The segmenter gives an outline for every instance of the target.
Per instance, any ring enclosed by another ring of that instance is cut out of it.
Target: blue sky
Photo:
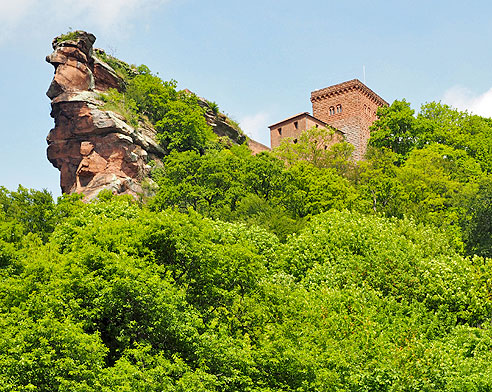
[[[2,142],[0,149],[0,185],[16,190],[18,184],[35,189],[47,188],[55,196],[59,196],[59,173],[46,159],[46,136],[53,125],[48,97],[44,96],[53,76],[53,67],[43,60],[51,51],[52,38],[71,29],[82,29],[96,34],[96,46],[130,63],[146,65],[165,80],[176,79],[180,88],[187,88],[219,105],[220,109],[239,122],[245,131],[258,141],[269,144],[268,125],[298,112],[311,111],[310,91],[355,78],[363,79],[363,65],[366,70],[366,84],[389,102],[405,97],[416,110],[424,102],[441,101],[488,117],[492,116],[492,3],[488,1],[459,2],[451,1],[297,1],[252,0],[248,1],[148,0],[19,0],[0,2],[0,129]]]

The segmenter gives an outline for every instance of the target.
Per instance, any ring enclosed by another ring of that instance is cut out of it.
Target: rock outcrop
[[[112,111],[105,110],[101,95],[110,88],[115,88],[121,91],[124,87],[124,82],[110,65],[103,61],[105,52],[93,48],[96,36],[82,31],[77,31],[54,38],[52,45],[55,51],[45,59],[55,67],[55,75],[47,92],[52,108],[51,115],[55,121],[55,126],[49,133],[47,155],[49,160],[61,173],[61,188],[63,193],[83,193],[86,200],[92,200],[102,189],[108,189],[117,194],[129,194],[135,196],[145,193],[142,185],[150,173],[149,161],[158,162],[166,153],[156,140],[156,132],[148,122],[140,122],[137,127],[129,125],[122,116]],[[205,118],[218,136],[227,136],[231,143],[249,143],[244,134],[234,126],[226,116],[214,112],[208,101],[199,98],[200,103],[206,110]]]
[[[215,110],[209,101],[201,97],[198,97],[198,103],[205,111],[205,117],[208,123],[212,128],[215,134],[222,138],[226,138],[235,144],[241,144],[245,143],[254,155],[264,151],[270,151],[270,148],[248,137],[236,126],[232,122],[226,115]],[[192,94],[194,93],[188,90],[186,90]]]
[[[47,93],[52,105],[51,115],[55,121],[55,127],[50,132],[47,138],[48,145],[47,154],[49,160],[61,173],[61,188],[63,193],[84,193],[86,201],[92,199],[103,189],[108,189],[115,193],[136,195],[143,193],[142,182],[148,175],[150,170],[149,161],[161,158],[165,153],[155,140],[155,130],[143,124],[137,128],[129,126],[121,116],[116,113],[102,109],[103,103],[100,98],[100,94],[110,88],[121,89],[123,81],[110,66],[97,59],[93,54],[94,35],[81,31],[77,31],[74,39],[65,40],[61,37],[55,38],[53,42],[54,52],[45,59],[55,67],[55,75]]]

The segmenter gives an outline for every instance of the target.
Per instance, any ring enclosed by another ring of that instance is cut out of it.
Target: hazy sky
[[[307,0],[303,2],[263,0],[236,1],[232,0],[0,0],[0,115],[1,121],[0,184],[14,190],[20,184],[28,188],[49,189],[55,196],[59,196],[59,172],[47,161],[45,138],[52,127],[49,99],[44,95],[53,77],[53,67],[43,60],[52,51],[51,42],[54,37],[71,29],[82,29],[96,34],[96,46],[130,63],[146,65],[165,80],[176,79],[180,88],[187,88],[219,105],[220,109],[236,119],[250,136],[268,145],[269,135],[267,126],[293,114],[311,110],[310,91],[355,78],[363,79],[363,65],[366,70],[366,84],[387,101],[404,98],[417,110],[422,103],[436,100],[492,117],[492,1],[353,1]]]

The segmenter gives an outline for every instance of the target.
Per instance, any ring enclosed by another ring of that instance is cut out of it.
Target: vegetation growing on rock
[[[225,122],[237,130],[239,139],[245,139],[238,124],[228,117],[219,113],[219,109],[217,103],[204,100],[200,105],[199,98],[188,90],[177,91],[177,81],[164,81],[143,65],[133,68],[122,62],[121,63],[100,51],[99,56],[104,61],[108,61],[118,72],[124,81],[124,87],[122,91],[115,89],[110,89],[101,96],[105,104],[103,108],[120,113],[132,126],[137,126],[139,121],[149,120],[157,131],[157,140],[166,151],[186,151],[193,150],[203,154],[206,148],[221,141],[213,131],[206,118],[208,110],[214,116],[223,116]]]
[[[121,77],[125,83],[127,82],[139,73],[139,72],[136,66],[127,64],[127,63],[107,53],[101,49],[94,49],[94,57],[105,63],[111,67],[119,77]]]
[[[56,38],[56,42],[59,43],[67,41],[71,41],[79,39],[80,33],[79,31],[69,31],[68,33],[62,34]]]
[[[194,150],[203,153],[207,143],[214,141],[216,137],[205,119],[205,111],[199,104],[196,96],[186,91],[176,91],[176,81],[165,82],[157,76],[152,74],[146,66],[139,66],[136,70],[136,74],[126,77],[125,82],[125,90],[121,92],[115,89],[111,89],[101,97],[105,102],[104,108],[117,111],[125,117],[128,122],[134,126],[138,125],[138,121],[148,119],[154,126],[157,131],[157,138],[161,145],[168,151],[177,151]]]

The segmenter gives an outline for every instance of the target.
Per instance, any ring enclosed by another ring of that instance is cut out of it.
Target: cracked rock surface
[[[53,52],[45,59],[55,67],[55,75],[47,93],[52,105],[51,115],[55,121],[55,126],[49,133],[47,155],[50,162],[60,170],[60,184],[63,193],[83,193],[85,201],[92,199],[103,189],[108,189],[117,194],[129,194],[134,196],[143,193],[142,182],[148,176],[150,169],[148,162],[152,160],[159,160],[165,153],[157,143],[155,130],[147,124],[141,124],[135,128],[126,123],[119,114],[103,109],[100,94],[110,88],[120,89],[124,82],[110,66],[93,56],[94,35],[81,31],[77,31],[78,39],[63,41],[58,37],[53,40]]]
[[[149,122],[140,122],[137,127],[128,124],[122,116],[112,111],[105,110],[100,95],[112,87],[122,91],[124,82],[110,65],[106,64],[96,53],[102,53],[92,48],[96,39],[94,35],[83,31],[76,31],[72,40],[65,40],[63,36],[56,37],[53,41],[53,52],[45,59],[55,67],[54,77],[46,94],[51,100],[51,115],[54,119],[55,125],[47,137],[48,146],[47,157],[52,164],[60,170],[60,185],[63,193],[84,193],[84,200],[92,200],[102,189],[108,189],[117,194],[128,194],[135,196],[145,193],[142,184],[145,179],[151,184],[149,161],[159,163],[166,153],[156,140],[156,131]],[[214,113],[208,101],[199,97],[199,104],[203,107],[206,120],[218,136],[225,138],[232,144],[247,144],[254,154],[269,149],[265,146],[246,137],[238,127],[232,125],[230,120],[222,113]]]

